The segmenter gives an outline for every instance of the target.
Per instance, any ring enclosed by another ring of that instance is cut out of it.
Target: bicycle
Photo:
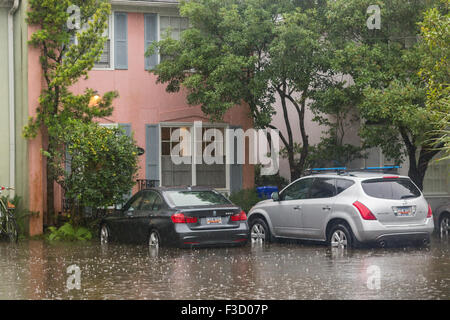
[[[5,234],[10,242],[18,242],[18,232],[17,225],[14,213],[15,206],[8,201],[5,203],[4,199],[0,197],[0,235]],[[8,190],[14,190],[14,187],[0,187],[0,196],[3,191]]]

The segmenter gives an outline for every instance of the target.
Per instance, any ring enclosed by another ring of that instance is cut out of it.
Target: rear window
[[[170,202],[176,207],[195,206],[206,206],[213,205],[230,204],[230,201],[218,192],[210,191],[167,191],[165,194]]]
[[[377,198],[397,200],[412,198],[418,198],[421,194],[420,190],[413,184],[411,180],[404,178],[394,178],[392,179],[377,179],[367,180],[362,182],[362,186],[365,193],[370,196]]]

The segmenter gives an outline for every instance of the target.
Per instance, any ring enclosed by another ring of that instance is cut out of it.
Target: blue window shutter
[[[243,182],[243,166],[242,164],[238,164],[237,157],[237,149],[238,147],[237,138],[234,136],[231,137],[234,139],[234,157],[233,162],[230,166],[230,192],[233,193],[242,190]],[[229,128],[232,129],[240,129],[243,127],[238,126],[234,126],[230,125]]]
[[[119,12],[114,12],[114,43],[115,69],[128,69],[128,43],[127,39],[128,33],[127,13]]]
[[[153,180],[160,180],[160,128],[159,124],[154,124],[150,125],[146,125],[146,148],[145,152],[146,156],[146,179]]]
[[[145,28],[145,50],[147,51],[148,47],[154,42],[158,40],[157,14],[144,14]],[[158,63],[158,54],[154,52],[154,54],[145,58],[145,70],[149,70],[155,67]]]

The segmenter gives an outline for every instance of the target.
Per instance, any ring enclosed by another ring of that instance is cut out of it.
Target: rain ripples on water
[[[145,246],[114,244],[103,246],[96,242],[80,243],[50,243],[40,240],[23,241],[16,245],[0,242],[0,299],[450,299],[450,265],[449,242],[434,238],[429,248],[397,247],[384,249],[374,248],[343,251],[333,251],[325,246],[300,243],[277,243],[266,245],[256,244],[238,248],[161,249],[157,252],[151,251]],[[80,270],[81,289],[68,289],[67,282],[72,273],[67,273],[67,268],[75,264]],[[372,282],[375,275],[380,281]]]

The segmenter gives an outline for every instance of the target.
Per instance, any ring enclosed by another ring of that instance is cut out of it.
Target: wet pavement
[[[323,245],[298,243],[276,243],[265,245],[249,245],[237,248],[171,249],[163,249],[158,252],[151,251],[145,246],[113,244],[102,246],[98,242],[80,243],[51,243],[41,240],[23,241],[16,245],[0,242],[0,299],[307,299],[450,299],[450,242],[433,238],[430,246],[425,248],[411,247],[375,248],[340,251],[333,251]],[[68,289],[76,283],[74,279],[80,279],[80,289]],[[69,268],[74,265],[80,273]]]

